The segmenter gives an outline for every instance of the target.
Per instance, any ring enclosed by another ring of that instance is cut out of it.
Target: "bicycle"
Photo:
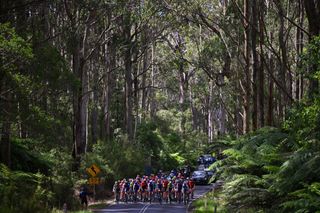
[[[188,205],[186,204],[189,203],[189,199],[190,199],[189,195],[189,191],[183,191],[183,201],[184,205]]]
[[[120,193],[119,192],[115,192],[115,199],[116,203],[119,203],[120,199]]]
[[[155,200],[158,200],[161,206],[162,202],[162,194],[160,190],[157,190],[155,196]]]
[[[171,202],[175,200],[175,193],[174,189],[169,190],[171,189],[169,189],[168,199],[170,204],[173,203]]]
[[[151,191],[147,194],[149,194],[149,203],[151,204],[154,199],[154,193],[155,192]]]
[[[136,203],[138,199],[138,191],[134,191],[133,196],[133,202]]]

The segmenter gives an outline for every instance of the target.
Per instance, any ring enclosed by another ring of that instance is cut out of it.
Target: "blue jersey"
[[[149,182],[148,187],[148,189],[150,192],[154,191],[154,186],[153,182]]]
[[[139,190],[140,186],[138,182],[135,182],[133,187],[135,192],[137,192]]]
[[[130,190],[130,183],[128,182],[126,182],[124,186],[126,192]]]

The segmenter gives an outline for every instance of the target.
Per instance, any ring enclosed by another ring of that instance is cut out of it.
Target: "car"
[[[200,164],[197,169],[199,171],[204,171],[206,168],[204,164]]]
[[[210,165],[216,161],[216,158],[209,154],[204,154],[206,155],[201,155],[198,159],[197,161],[199,165],[205,165],[206,168],[210,166],[208,165]]]
[[[183,167],[180,169],[180,171],[184,177],[190,177],[191,173],[191,167],[188,165]]]
[[[215,182],[217,177],[216,171],[215,170],[205,169],[206,174],[207,173],[209,180],[209,182]]]
[[[213,164],[216,160],[214,157],[208,154],[204,155],[203,156],[204,164],[208,165]]]
[[[208,176],[206,172],[207,171],[202,170],[202,171],[196,170],[198,171],[194,171],[192,174],[191,179],[197,184],[208,184],[209,177]]]
[[[205,171],[209,177],[210,178],[216,173],[212,170],[205,170]]]

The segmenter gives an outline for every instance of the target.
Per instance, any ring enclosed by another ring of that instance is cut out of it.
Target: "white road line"
[[[147,209],[152,205],[150,204],[149,203],[142,213],[145,213]]]
[[[139,213],[145,213],[148,208],[151,204],[146,204],[140,211]]]

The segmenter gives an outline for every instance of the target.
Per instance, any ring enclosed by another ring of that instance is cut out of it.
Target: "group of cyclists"
[[[166,176],[161,173],[157,175],[143,176],[138,175],[134,178],[120,180],[115,182],[113,187],[113,191],[115,195],[115,202],[139,202],[137,201],[145,202],[158,202],[162,205],[162,202],[170,203],[175,202],[187,204],[189,200],[193,198],[195,188],[195,184],[193,180],[185,177],[180,173],[175,176]]]

